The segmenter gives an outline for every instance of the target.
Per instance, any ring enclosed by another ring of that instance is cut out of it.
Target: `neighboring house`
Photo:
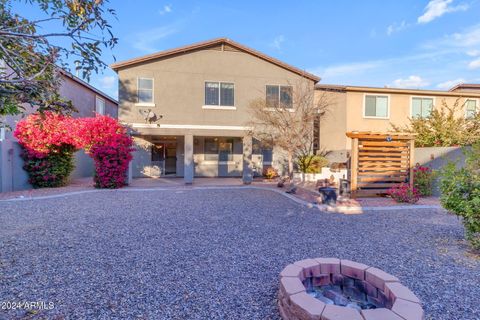
[[[409,124],[409,118],[416,117],[425,117],[429,115],[432,108],[439,108],[444,102],[451,106],[458,100],[461,107],[458,116],[470,117],[480,110],[480,84],[461,84],[447,91],[365,87],[317,84],[315,94],[318,98],[321,94],[326,94],[332,102],[329,111],[321,121],[319,142],[322,147],[332,152],[328,156],[331,161],[345,162],[348,158],[348,153],[351,148],[351,140],[345,136],[345,132],[352,131],[372,131],[383,132],[392,130],[391,124],[402,126]]]
[[[211,177],[244,176],[244,181],[249,182],[254,171],[261,173],[263,167],[273,165],[280,168],[283,164],[281,157],[270,150],[262,150],[247,135],[247,124],[251,119],[248,106],[256,98],[285,102],[291,100],[295,84],[301,81],[308,81],[312,90],[320,78],[228,39],[221,38],[161,52],[113,64],[112,68],[119,74],[119,120],[130,125],[133,130],[137,147],[132,165],[133,177],[147,177],[164,175],[183,176],[186,183],[192,183],[194,176]]]
[[[118,102],[106,94],[68,72],[61,70],[62,82],[59,92],[62,97],[71,101],[78,112],[73,113],[73,117],[90,117],[95,115],[95,113],[104,114],[117,118],[118,114]],[[28,183],[26,172],[22,169],[23,161],[19,156],[20,149],[16,140],[13,136],[16,124],[21,118],[21,116],[9,116],[4,120],[12,129],[0,128],[0,192],[21,190],[30,188]],[[93,172],[93,161],[80,150],[76,155],[76,169],[72,174],[72,178],[92,176]],[[34,110],[30,107],[26,107],[26,115]]]

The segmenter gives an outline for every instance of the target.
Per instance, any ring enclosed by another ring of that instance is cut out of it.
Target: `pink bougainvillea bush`
[[[74,118],[47,112],[43,114],[33,114],[18,123],[14,134],[24,149],[22,155],[25,162],[24,169],[29,173],[29,181],[35,188],[44,187],[57,187],[67,184],[69,175],[74,169],[73,155],[75,151],[82,148],[95,160],[95,186],[101,188],[119,188],[126,184],[128,165],[131,160],[132,140],[128,135],[125,128],[115,119],[108,116],[98,115],[92,118]]]
[[[126,177],[129,163],[132,158],[131,152],[132,150],[132,140],[129,136],[118,134],[107,138],[100,144],[94,144],[90,149],[90,153],[95,162],[95,175],[94,177],[95,187],[100,188],[119,188],[126,185]]]
[[[412,187],[408,184],[403,184],[403,183],[399,186],[393,187],[389,189],[387,193],[396,201],[400,203],[408,203],[413,204],[419,201],[420,197],[420,192],[414,187]]]
[[[59,115],[51,112],[47,112],[41,115],[39,114],[33,114],[20,121],[17,125],[14,135],[18,140],[23,149],[21,155],[24,161],[24,169],[27,173],[29,177],[29,182],[34,188],[51,187],[59,187],[67,184],[69,176],[75,167],[73,157],[74,153],[80,146],[72,137],[71,130],[77,126],[74,119],[68,116]]]

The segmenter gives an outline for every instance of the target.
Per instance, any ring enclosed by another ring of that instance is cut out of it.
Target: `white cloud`
[[[275,37],[273,41],[271,42],[270,46],[278,50],[282,50],[281,49],[282,44],[285,42],[285,37],[282,35],[278,35],[280,36]]]
[[[424,12],[417,20],[418,23],[423,24],[428,23],[439,17],[443,16],[444,14],[459,11],[465,11],[470,7],[466,4],[462,4],[457,6],[451,6],[453,0],[430,0],[426,7],[425,6]]]
[[[115,85],[116,79],[114,76],[105,76],[99,79],[100,86],[104,89],[111,89]]]
[[[420,77],[420,76],[412,75],[405,79],[400,78],[393,81],[393,87],[402,88],[420,88],[428,86],[430,83]]]
[[[443,90],[447,90],[453,87],[458,84],[467,82],[462,78],[457,78],[459,79],[450,80],[437,84],[437,86],[436,87]]]
[[[164,15],[172,12],[172,7],[169,3],[168,5],[164,5],[162,9],[159,10],[159,14],[162,15]]]
[[[407,21],[401,21],[403,22],[399,23],[400,24],[394,23],[388,26],[387,29],[387,35],[389,36],[394,33],[397,32],[399,32],[405,29],[410,25],[405,22]]]
[[[470,62],[468,66],[470,70],[471,69],[476,69],[480,68],[480,58],[475,60],[474,60]]]
[[[470,50],[466,52],[467,55],[473,57],[480,56],[480,50]]]
[[[179,31],[175,25],[170,25],[168,26],[164,26],[151,29],[150,30],[138,33],[133,36],[132,45],[134,48],[145,53],[150,53],[160,50],[156,45],[158,41],[171,35]]]

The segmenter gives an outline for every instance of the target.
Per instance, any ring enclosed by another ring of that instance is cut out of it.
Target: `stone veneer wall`
[[[424,320],[424,312],[420,301],[413,292],[399,282],[399,279],[379,269],[348,260],[342,260],[334,258],[318,258],[301,260],[287,266],[280,274],[280,287],[278,301],[280,314],[284,320],[397,320]],[[339,281],[342,277],[355,279],[356,284],[360,284],[368,296],[373,297],[386,304],[386,308],[381,308],[359,311],[346,307],[334,305],[329,305],[307,294],[303,281],[310,277],[323,284],[328,284],[332,281]]]

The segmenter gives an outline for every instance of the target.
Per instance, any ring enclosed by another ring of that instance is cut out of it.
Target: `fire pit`
[[[287,266],[280,274],[279,306],[280,314],[284,320],[302,320],[306,319],[337,320],[424,320],[424,314],[420,301],[409,289],[400,283],[399,279],[379,269],[348,260],[342,260],[334,258],[318,258],[301,260]]]

